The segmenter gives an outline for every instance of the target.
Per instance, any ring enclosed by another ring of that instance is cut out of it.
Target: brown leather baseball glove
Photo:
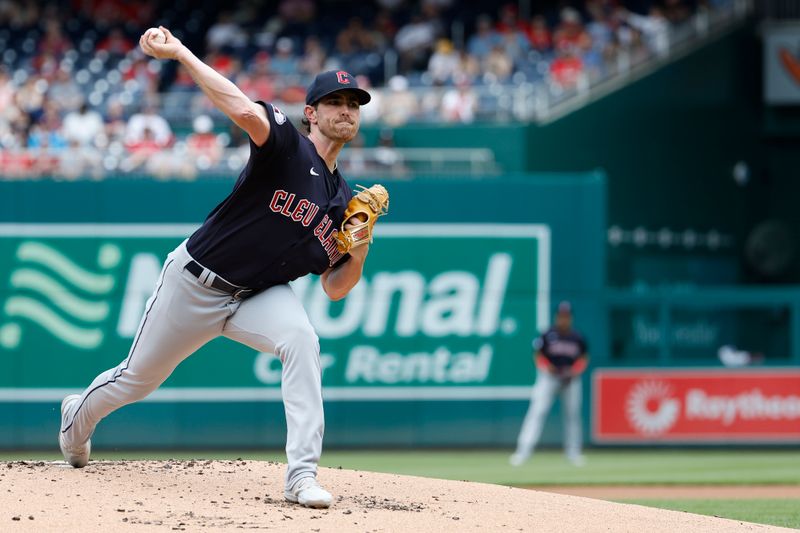
[[[378,217],[387,214],[389,205],[389,196],[387,191],[382,185],[376,184],[368,188],[361,186],[359,191],[349,202],[345,212],[341,228],[336,237],[338,250],[342,253],[347,253],[353,248],[373,241],[373,227]],[[345,229],[344,224],[353,217],[362,222]]]

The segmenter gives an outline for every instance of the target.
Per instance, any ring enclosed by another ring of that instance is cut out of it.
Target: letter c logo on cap
[[[338,71],[336,74],[338,83],[343,84],[348,84],[350,83],[349,74],[345,71]]]

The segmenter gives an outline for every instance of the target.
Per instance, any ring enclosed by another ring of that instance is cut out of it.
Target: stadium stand
[[[319,70],[343,68],[353,73],[376,94],[373,103],[363,109],[363,123],[399,127],[412,122],[462,123],[504,121],[526,122],[547,119],[564,103],[575,102],[610,79],[619,79],[642,65],[656,63],[678,46],[701,38],[712,29],[744,15],[750,4],[747,0],[590,0],[569,3],[523,1],[501,5],[487,1],[426,0],[410,3],[376,0],[365,5],[311,0],[282,0],[276,5],[259,0],[227,3],[150,0],[133,4],[119,0],[75,0],[65,4],[4,0],[0,10],[0,179],[77,178],[143,174],[164,179],[189,179],[236,169],[246,157],[247,143],[209,103],[178,63],[155,61],[143,55],[135,44],[147,26],[166,25],[206,62],[236,82],[250,97],[275,102],[292,118],[300,117],[306,84]],[[479,174],[497,170],[491,156],[471,150],[435,154],[377,145],[348,151],[342,163],[356,174],[386,167],[405,178],[419,168],[430,170],[436,162],[448,161],[441,168]],[[205,156],[187,159],[187,154],[201,152]]]

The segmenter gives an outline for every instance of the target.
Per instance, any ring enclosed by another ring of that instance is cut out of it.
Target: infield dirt
[[[788,529],[547,492],[495,485],[336,469],[320,468],[318,479],[335,497],[331,509],[308,509],[283,501],[284,464],[258,461],[169,461],[93,461],[85,468],[76,470],[61,462],[0,462],[0,532],[62,532],[231,531],[252,530],[324,532],[462,532],[466,531],[579,532],[746,532],[793,531]]]

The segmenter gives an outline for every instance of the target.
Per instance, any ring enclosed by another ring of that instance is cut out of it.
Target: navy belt
[[[244,299],[251,296],[255,293],[254,289],[245,288],[234,285],[215,275],[215,276],[211,284],[211,287],[231,295],[235,299]],[[193,260],[192,260],[183,268],[199,279],[205,269],[200,264]]]

